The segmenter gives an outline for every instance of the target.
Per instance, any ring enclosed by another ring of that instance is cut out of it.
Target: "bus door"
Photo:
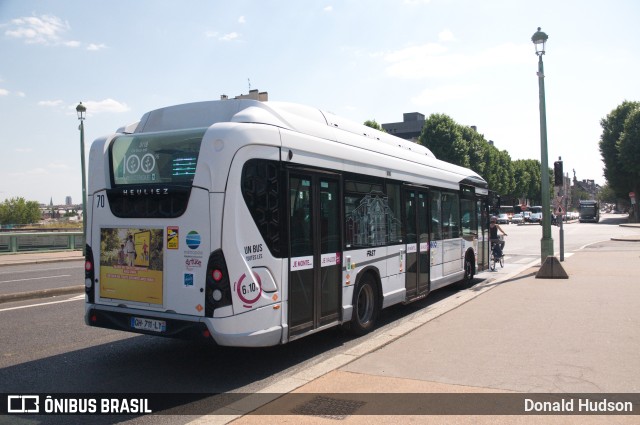
[[[405,234],[406,244],[406,263],[405,284],[407,300],[427,294],[429,290],[429,244],[428,221],[428,193],[425,189],[409,188],[405,188],[403,192],[404,202]]]
[[[288,206],[289,216],[289,268],[288,305],[289,337],[298,335],[339,320],[341,308],[341,253],[340,182],[338,175],[292,170],[289,174]]]
[[[489,226],[489,212],[490,206],[487,198],[483,198],[478,200],[477,199],[476,213],[477,211],[478,241],[478,245],[477,272],[481,271],[488,270],[489,266],[490,247]]]

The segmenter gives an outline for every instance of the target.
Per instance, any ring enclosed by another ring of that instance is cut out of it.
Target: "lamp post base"
[[[535,277],[543,279],[568,279],[568,275],[561,264],[556,258],[552,256],[548,256],[541,266]]]

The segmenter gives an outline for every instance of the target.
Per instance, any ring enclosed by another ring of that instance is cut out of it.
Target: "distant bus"
[[[475,273],[488,267],[488,184],[474,171],[439,160],[425,147],[313,108],[286,103],[245,100],[222,100],[165,107],[145,114],[140,121],[92,143],[89,161],[85,321],[88,325],[151,335],[213,340],[221,346],[266,346],[282,344],[337,325],[347,325],[357,335],[371,331],[382,308],[423,298],[432,290],[461,281],[470,281]]]
[[[529,206],[529,210],[532,214],[535,213],[542,213],[543,211],[542,206],[531,206],[530,208]]]
[[[595,200],[580,200],[579,203],[579,223],[588,222],[599,222],[600,214],[599,202]]]
[[[512,206],[501,206],[499,209],[499,214],[505,214],[509,217],[508,218],[510,222],[512,218],[514,213],[514,207]]]

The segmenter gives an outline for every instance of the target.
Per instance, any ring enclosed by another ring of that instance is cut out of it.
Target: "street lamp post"
[[[85,166],[84,136],[84,121],[86,113],[86,107],[80,102],[76,108],[78,119],[80,120],[80,124],[78,129],[80,130],[80,146],[81,158],[82,192],[82,208],[83,230],[83,238],[84,242],[83,247],[83,255],[86,255],[87,234],[86,227],[86,189]]]
[[[541,31],[540,26],[537,31],[531,38],[535,46],[538,59],[538,70],[537,74],[539,83],[540,134],[541,140],[541,200],[543,212],[542,219],[543,235],[541,241],[541,262],[544,263],[546,258],[554,255],[553,242],[551,235],[549,187],[548,155],[547,150],[547,137],[545,96],[543,62],[542,57],[545,53],[545,44],[548,38],[547,34]]]

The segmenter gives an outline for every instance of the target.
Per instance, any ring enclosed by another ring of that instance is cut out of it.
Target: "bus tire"
[[[365,273],[359,280],[354,290],[353,314],[349,329],[351,333],[357,336],[365,335],[374,329],[379,312],[378,292],[375,279],[371,273]]]
[[[468,251],[465,256],[464,265],[464,276],[463,280],[458,283],[458,287],[463,288],[470,286],[474,278],[475,271],[474,256],[473,251]]]

